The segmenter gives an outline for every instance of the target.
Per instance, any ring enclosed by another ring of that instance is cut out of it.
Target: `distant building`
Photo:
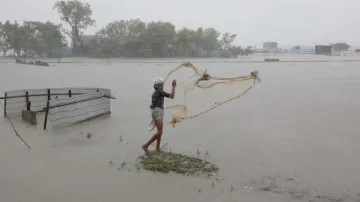
[[[98,35],[83,35],[82,37],[81,35],[81,40],[83,44],[83,46],[90,46],[92,44],[97,43],[101,40],[100,39]],[[76,46],[80,46],[80,44],[79,40],[76,40]],[[72,40],[72,44],[73,46],[73,42]]]
[[[89,47],[96,45],[100,42],[100,37],[97,35],[84,35],[82,38],[83,45],[86,46],[91,46]]]
[[[57,56],[65,57],[69,57],[73,56],[73,51],[72,47],[63,47],[56,49],[50,52],[48,56],[49,57],[59,57]]]
[[[263,49],[267,50],[272,49],[277,49],[278,47],[278,43],[276,42],[266,42],[264,43],[263,44]]]
[[[299,46],[293,46],[290,50],[289,52],[298,53],[302,52],[301,51],[301,47]]]
[[[349,45],[345,43],[338,43],[334,44],[329,44],[331,45],[333,50],[337,52],[346,51],[349,49],[350,45]]]
[[[76,40],[76,45],[73,50],[73,54],[77,55],[82,54],[86,54],[94,50],[98,45],[100,41],[100,37],[97,35],[84,35],[78,40]],[[74,42],[73,40],[71,44],[73,47]],[[82,44],[82,49],[81,47],[80,39],[81,40]]]
[[[97,35],[83,35],[82,37],[81,35],[81,40],[84,47],[90,47],[95,45],[99,43],[100,41],[100,37]],[[76,46],[80,46],[80,41],[78,40],[76,40]],[[73,46],[73,41],[72,44]]]
[[[318,55],[331,55],[332,53],[332,46],[326,45],[316,45],[315,48],[315,54]]]

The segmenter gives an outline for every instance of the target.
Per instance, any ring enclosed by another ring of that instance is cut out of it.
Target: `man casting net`
[[[163,84],[165,92],[171,92],[172,83],[175,79],[177,81],[176,90],[176,95],[174,99],[166,99],[164,108],[166,112],[172,116],[169,122],[174,125],[185,120],[193,118],[206,113],[222,105],[240,97],[246,93],[261,81],[257,71],[253,71],[248,76],[228,77],[219,77],[214,75],[203,69],[198,68],[191,63],[187,62],[172,70],[168,74],[165,78]]]

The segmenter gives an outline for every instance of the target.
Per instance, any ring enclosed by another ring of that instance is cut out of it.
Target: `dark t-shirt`
[[[152,102],[150,106],[151,109],[155,109],[153,108],[158,107],[162,109],[163,109],[164,103],[164,97],[165,97],[169,98],[171,95],[169,93],[165,92],[162,90],[155,90],[152,95],[151,98],[152,98]]]

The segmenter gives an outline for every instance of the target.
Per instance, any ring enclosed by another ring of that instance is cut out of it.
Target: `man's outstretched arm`
[[[172,90],[170,94],[169,94],[165,92],[163,93],[165,93],[165,97],[172,99],[174,99],[175,95],[176,82],[175,79],[172,83]]]
[[[172,88],[172,90],[169,98],[174,99],[175,97],[175,87],[177,87],[173,85]]]

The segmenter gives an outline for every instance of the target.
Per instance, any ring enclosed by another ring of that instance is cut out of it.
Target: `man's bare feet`
[[[148,148],[147,147],[143,145],[142,148],[144,151],[147,156],[149,153]]]

